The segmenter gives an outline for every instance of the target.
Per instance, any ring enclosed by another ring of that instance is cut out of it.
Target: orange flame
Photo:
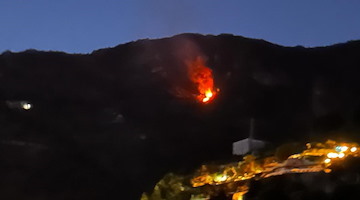
[[[199,93],[196,98],[197,98],[197,100],[203,103],[207,103],[214,99],[217,93],[216,92],[214,86],[214,81],[211,69],[205,66],[205,63],[203,59],[199,56],[193,62],[189,62],[188,65],[188,69],[190,80],[197,85],[197,86]]]

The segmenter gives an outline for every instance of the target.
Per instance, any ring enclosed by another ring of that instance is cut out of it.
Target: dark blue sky
[[[0,0],[0,52],[7,50],[20,51],[31,48],[43,50],[55,50],[85,53],[96,49],[114,46],[127,42],[145,38],[160,38],[186,32],[193,32],[207,34],[229,33],[254,38],[260,38],[275,43],[288,46],[302,45],[307,46],[322,46],[356,39],[360,39],[360,0],[265,0],[150,0],[61,0],[57,1],[47,0]]]

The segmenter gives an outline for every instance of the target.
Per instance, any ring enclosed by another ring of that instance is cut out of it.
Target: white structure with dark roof
[[[266,142],[260,140],[250,139],[252,138],[247,138],[233,143],[233,155],[244,155],[260,149],[264,148],[266,144]]]
[[[250,123],[249,138],[244,139],[233,143],[233,152],[232,150],[233,155],[244,155],[256,151],[265,147],[266,143],[265,141],[253,139],[254,132],[254,128],[255,122],[254,118],[251,118]]]

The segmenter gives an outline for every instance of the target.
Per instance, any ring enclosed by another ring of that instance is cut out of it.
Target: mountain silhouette
[[[307,48],[299,46],[285,47],[264,41],[226,34],[219,35],[182,34],[171,37],[153,40],[145,39],[95,51],[89,54],[69,54],[62,52],[49,52],[30,50],[17,53],[3,52],[0,56],[0,162],[0,196],[5,199],[139,199],[143,191],[148,190],[167,172],[172,171],[180,173],[190,172],[204,162],[231,158],[232,142],[248,137],[250,119],[255,118],[255,137],[277,144],[290,141],[303,141],[328,139],[358,140],[360,127],[360,82],[358,78],[360,70],[360,40],[325,47]],[[205,60],[206,66],[212,70],[216,87],[221,89],[215,99],[207,104],[199,103],[194,97],[197,93],[196,87],[189,79],[185,63],[200,56]],[[23,109],[19,102],[31,103],[31,109]]]

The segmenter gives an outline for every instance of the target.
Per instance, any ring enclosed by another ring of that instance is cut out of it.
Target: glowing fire
[[[199,56],[193,62],[189,62],[187,63],[189,76],[191,81],[197,85],[197,88],[199,93],[196,97],[198,101],[205,103],[207,103],[214,99],[216,95],[216,92],[214,86],[214,81],[212,73],[212,71],[210,68],[206,67],[204,60]]]
[[[209,101],[213,96],[213,91],[212,93],[211,89],[209,89],[205,92],[205,96],[203,99],[202,95],[200,98],[202,98],[202,102],[204,102],[204,103]]]

